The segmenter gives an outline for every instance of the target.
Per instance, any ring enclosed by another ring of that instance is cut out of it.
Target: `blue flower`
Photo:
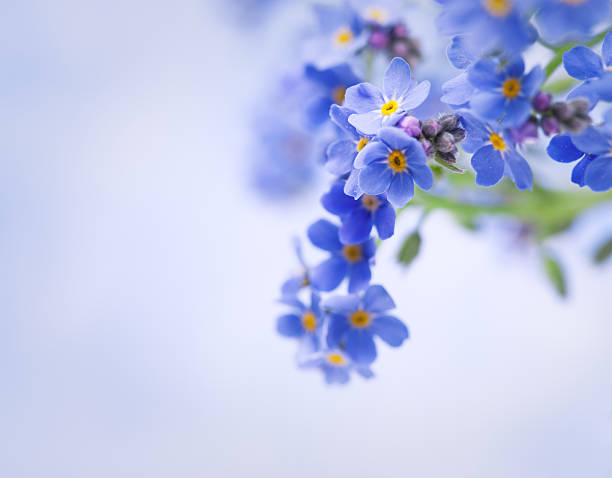
[[[531,98],[537,91],[543,79],[542,69],[538,66],[531,70],[528,74],[524,75],[525,66],[522,58],[518,57],[500,69],[498,63],[489,59],[477,61],[469,70],[468,77],[470,84],[478,90],[470,99],[470,108],[485,120],[501,120],[502,125],[510,127],[522,125],[527,119],[532,109]]]
[[[567,39],[570,36],[586,37],[590,35],[591,29],[609,14],[610,10],[610,0],[544,0],[542,5],[535,18],[542,36],[549,41],[555,42]]]
[[[349,279],[348,290],[352,293],[367,287],[371,278],[370,261],[375,255],[376,247],[374,239],[369,239],[359,244],[343,245],[339,240],[339,227],[326,220],[319,220],[310,226],[308,230],[308,236],[314,246],[331,253],[331,256],[310,271],[310,282],[315,289],[322,291],[331,291],[338,287],[345,277]]]
[[[537,32],[529,25],[527,17],[528,9],[525,0],[436,0],[444,6],[437,23],[441,33],[449,36],[464,35],[464,40],[472,51],[478,51],[484,49],[488,51],[500,50],[510,54],[516,54],[526,49],[537,37]]]
[[[602,53],[601,57],[585,46],[577,46],[563,54],[563,63],[566,70],[569,75],[577,79],[585,81],[568,95],[568,98],[585,97],[590,101],[593,107],[600,99],[606,101],[612,101],[612,72],[605,69],[612,67],[612,31],[605,36],[602,46]]]
[[[289,313],[278,317],[276,326],[278,333],[286,337],[302,339],[302,349],[301,353],[305,355],[313,353],[320,348],[320,335],[324,320],[324,316],[320,307],[320,297],[318,293],[312,292],[310,297],[311,301],[308,307],[296,297],[292,298],[285,297],[280,301],[294,309]]]
[[[474,153],[471,159],[471,164],[476,172],[476,184],[483,186],[492,186],[499,182],[504,175],[512,179],[519,190],[531,189],[533,182],[532,172],[527,162],[517,151],[508,131],[504,131],[482,123],[471,114],[463,112],[461,116],[461,122],[467,133],[467,137],[463,144],[463,149],[469,153]]]
[[[327,298],[321,306],[329,313],[329,324],[326,344],[330,347],[342,347],[354,362],[361,365],[369,365],[376,359],[377,353],[374,338],[374,334],[391,346],[398,347],[409,337],[408,329],[402,321],[395,317],[388,314],[389,310],[395,308],[395,303],[384,288],[379,285],[372,285],[366,289],[362,295],[335,296]]]
[[[355,112],[349,108],[336,105],[332,105],[329,114],[333,122],[340,128],[341,132],[345,133],[343,138],[335,141],[330,144],[327,149],[327,160],[325,164],[326,169],[331,173],[340,176],[350,172],[353,168],[354,161],[359,151],[372,139],[372,135],[364,135],[357,131],[356,128],[349,123],[348,118]]]
[[[299,262],[301,266],[301,268],[299,272],[284,282],[281,287],[281,294],[283,298],[288,298],[295,297],[301,289],[308,286],[310,282],[308,274],[308,267],[305,262],[303,257],[300,240],[296,238],[294,240],[294,249]]]
[[[308,121],[310,125],[317,126],[328,120],[330,108],[333,104],[342,105],[347,88],[356,84],[360,81],[348,64],[345,63],[324,69],[319,69],[313,65],[307,65],[304,70],[305,78],[317,86],[318,92],[314,99],[309,99],[308,103],[305,108]]]
[[[385,73],[383,83],[383,92],[369,83],[363,83],[353,86],[346,91],[345,106],[355,111],[349,118],[349,123],[363,133],[369,135],[375,135],[383,125],[393,126],[409,111],[416,108],[422,104],[428,96],[430,88],[430,84],[427,80],[420,83],[411,80],[411,70],[407,62],[401,58],[395,57],[391,62]]]
[[[366,379],[371,379],[374,375],[370,369],[366,366],[357,364],[350,359],[345,352],[338,348],[331,348],[314,353],[299,364],[301,368],[317,367],[321,369],[324,374],[325,380],[328,384],[345,384],[349,382],[351,371],[354,371]]]
[[[367,39],[360,17],[348,4],[333,6],[318,4],[313,7],[319,26],[319,32],[313,40],[306,45],[305,55],[320,68],[326,68],[345,61],[366,45]]]
[[[373,226],[376,226],[380,239],[387,239],[393,236],[396,216],[394,208],[389,203],[384,195],[362,195],[358,200],[344,193],[345,181],[339,180],[332,185],[330,191],[323,195],[321,201],[323,206],[327,211],[340,217],[342,222],[339,232],[339,239],[344,244],[355,244],[363,242],[369,238]]]
[[[402,19],[402,9],[403,5],[401,0],[352,0],[350,2],[359,13],[363,23],[376,26],[390,26]]]
[[[606,191],[612,188],[612,109],[604,115],[604,124],[598,127],[589,126],[581,135],[558,135],[551,139],[547,149],[549,156],[556,161],[566,163],[580,160],[573,169],[571,181],[581,186],[585,185],[598,192]]]
[[[403,207],[414,196],[414,181],[422,190],[429,190],[433,185],[433,173],[426,163],[427,159],[422,144],[399,128],[391,127],[382,127],[378,134],[379,141],[370,143],[361,150],[355,160],[355,168],[360,169],[358,179],[359,188],[366,194],[373,195],[378,195],[386,192],[388,200],[396,207]]]

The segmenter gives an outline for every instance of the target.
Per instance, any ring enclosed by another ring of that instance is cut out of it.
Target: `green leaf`
[[[458,174],[464,174],[465,172],[464,170],[457,167],[452,164],[442,160],[435,156],[434,158],[435,162],[444,168],[453,173]]]
[[[612,237],[602,244],[597,250],[593,257],[593,261],[597,264],[601,264],[607,260],[612,254]]]
[[[415,259],[419,252],[421,244],[421,236],[417,230],[406,238],[399,251],[398,256],[398,261],[403,265],[407,266]]]
[[[567,286],[565,276],[562,268],[559,262],[548,254],[543,257],[544,263],[544,267],[548,278],[553,286],[560,296],[565,297],[567,296]]]

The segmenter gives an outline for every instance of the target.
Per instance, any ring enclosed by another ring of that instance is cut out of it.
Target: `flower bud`
[[[444,153],[448,153],[453,152],[457,150],[455,143],[454,138],[452,134],[448,132],[443,132],[437,136],[434,142],[435,147],[438,152]]]
[[[559,121],[553,116],[547,115],[542,118],[540,123],[543,131],[548,136],[559,133],[560,129]]]
[[[371,33],[369,40],[369,45],[376,50],[380,50],[386,47],[389,42],[389,37],[385,31],[381,30],[376,30]]]
[[[433,148],[432,144],[429,140],[425,138],[424,138],[419,139],[419,140],[425,151],[426,155],[428,155],[428,156],[433,152]]]
[[[540,91],[533,99],[532,103],[536,111],[541,112],[547,111],[551,104],[552,100],[552,94]]]
[[[433,119],[427,119],[423,124],[422,128],[422,132],[424,136],[428,138],[432,138],[436,137],[441,130],[441,126],[439,122]]]
[[[572,116],[574,112],[574,108],[567,103],[563,102],[557,102],[552,104],[551,109],[552,113],[557,119],[561,121],[568,120]]]
[[[438,121],[442,130],[449,131],[456,128],[459,124],[459,119],[458,115],[452,114],[447,114],[440,117]]]
[[[397,23],[392,29],[392,34],[396,37],[407,37],[407,30],[406,26],[402,23]]]
[[[400,128],[401,128],[412,137],[417,138],[421,135],[421,124],[419,119],[415,117],[410,115],[405,115],[399,123]]]

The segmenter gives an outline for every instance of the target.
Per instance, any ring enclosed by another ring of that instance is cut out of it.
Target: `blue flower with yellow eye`
[[[417,83],[411,79],[411,72],[409,64],[403,58],[395,57],[391,62],[384,75],[382,92],[376,87],[369,83],[361,83],[348,89],[345,98],[345,106],[357,112],[349,116],[349,123],[359,131],[367,135],[375,135],[382,126],[390,126],[394,125],[411,110],[415,109],[425,101],[430,92],[430,83],[426,81]]]
[[[591,103],[593,107],[600,99],[606,101],[612,101],[612,58],[612,31],[605,36],[602,46],[602,55],[598,55],[590,49],[584,46],[577,46],[564,53],[563,58],[563,63],[566,70],[570,76],[579,80],[584,80],[584,82],[568,94],[568,98],[586,97]]]
[[[300,367],[304,368],[317,367],[324,373],[325,381],[329,384],[344,384],[349,383],[351,372],[356,372],[364,378],[369,379],[374,376],[371,370],[366,366],[354,363],[345,352],[338,348],[331,348],[311,354],[310,356],[299,362]]]
[[[372,139],[373,135],[365,135],[361,133],[353,126],[349,123],[348,118],[356,112],[348,108],[336,105],[332,105],[329,111],[329,115],[333,123],[337,126],[343,134],[342,138],[335,141],[330,144],[327,149],[327,159],[324,167],[331,173],[335,175],[340,176],[350,172],[353,168],[354,161],[358,153]]]
[[[367,288],[362,295],[335,296],[327,298],[322,304],[322,308],[329,312],[329,323],[326,340],[329,347],[339,347],[346,351],[347,355],[356,363],[360,365],[370,365],[376,358],[377,354],[374,336],[378,337],[392,347],[399,347],[409,336],[408,329],[402,321],[387,312],[395,308],[395,303],[384,288],[379,285],[372,285]]]
[[[471,164],[476,172],[476,184],[487,187],[497,184],[504,175],[512,179],[519,190],[532,189],[533,178],[530,166],[527,162],[517,151],[508,131],[484,124],[468,113],[462,112],[461,117],[461,122],[467,134],[466,139],[463,144],[463,148],[467,153],[472,153]]]
[[[360,151],[355,160],[355,167],[359,169],[358,181],[360,190],[369,195],[378,195],[386,193],[388,201],[396,207],[403,207],[414,196],[414,182],[423,190],[429,190],[433,185],[433,173],[427,165],[427,158],[421,143],[401,129],[394,127],[382,127],[377,135],[379,141],[369,143]]]
[[[304,72],[305,78],[311,82],[318,90],[313,99],[309,99],[308,103],[305,107],[306,114],[309,124],[317,127],[329,119],[330,106],[335,105],[342,105],[347,88],[359,83],[360,79],[356,76],[348,64],[344,63],[328,68],[320,69],[313,65],[306,65]]]
[[[319,337],[324,321],[324,317],[320,307],[320,297],[318,293],[312,291],[310,299],[310,305],[307,306],[297,298],[283,297],[280,302],[289,306],[293,309],[290,313],[282,315],[278,317],[276,326],[278,333],[286,337],[302,339],[302,347],[311,353],[319,349],[320,341]]]
[[[348,277],[348,292],[357,292],[368,286],[371,277],[370,262],[374,257],[376,249],[375,241],[371,238],[356,244],[344,245],[340,240],[338,226],[326,220],[319,220],[310,226],[307,233],[312,244],[321,249],[332,254],[329,258],[310,270],[309,276],[312,287],[320,291],[330,291],[336,289],[344,279]]]
[[[345,181],[339,180],[333,184],[328,192],[322,196],[321,201],[324,208],[329,212],[340,217],[342,224],[339,231],[339,239],[344,244],[355,244],[367,241],[374,225],[376,227],[380,239],[387,239],[393,236],[396,216],[394,209],[387,200],[385,195],[363,195],[356,199],[344,193]]]
[[[536,22],[543,37],[549,41],[555,42],[568,39],[568,37],[579,38],[589,36],[593,27],[600,23],[610,12],[610,0],[544,0],[539,2],[540,8],[535,17]]]
[[[451,36],[462,35],[472,51],[479,51],[485,49],[490,52],[500,50],[508,54],[519,54],[537,39],[537,33],[528,23],[529,6],[530,0],[437,0],[443,7],[437,22],[438,28],[442,34]]]
[[[530,115],[532,108],[531,99],[538,89],[543,79],[542,69],[538,66],[532,69],[528,74],[524,75],[525,66],[522,58],[518,57],[501,68],[496,61],[488,59],[478,61],[469,69],[468,78],[471,85],[477,90],[470,98],[470,108],[482,118],[493,121],[500,121],[503,126],[511,127],[518,126],[524,123]]]
[[[612,109],[604,115],[604,121],[602,125],[596,127],[590,126],[582,133],[578,135],[559,135],[551,139],[547,151],[550,157],[558,162],[567,163],[579,160],[572,173],[572,182],[582,186],[586,185],[596,192],[603,192],[612,188]]]

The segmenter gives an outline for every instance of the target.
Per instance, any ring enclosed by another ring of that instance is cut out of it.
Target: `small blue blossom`
[[[544,0],[540,2],[541,6],[535,17],[538,26],[542,37],[549,41],[554,42],[566,40],[570,37],[578,38],[582,38],[589,35],[593,27],[597,25],[604,18],[610,13],[610,0]]]
[[[401,0],[350,0],[350,3],[359,14],[364,24],[383,27],[392,25],[402,18],[402,9],[403,5]]]
[[[345,277],[349,277],[348,290],[352,293],[362,290],[369,284],[371,277],[370,262],[374,257],[376,250],[375,241],[371,238],[357,244],[344,245],[340,240],[338,226],[326,220],[319,220],[310,226],[307,233],[312,244],[321,249],[330,252],[332,256],[310,270],[310,282],[315,289],[321,291],[330,291],[336,289]]]
[[[355,111],[349,118],[349,123],[363,133],[369,135],[375,135],[381,127],[394,125],[411,110],[416,108],[424,102],[429,93],[430,85],[428,81],[417,83],[411,79],[411,72],[409,64],[402,58],[396,57],[391,62],[384,75],[382,92],[376,87],[369,83],[363,83],[353,86],[346,91],[345,106]]]
[[[340,176],[350,172],[353,168],[354,161],[358,153],[374,136],[362,134],[353,126],[349,123],[348,118],[356,112],[348,108],[332,104],[329,114],[334,124],[338,126],[340,131],[344,133],[342,138],[335,141],[330,144],[327,149],[327,160],[325,164],[326,169],[331,173]]]
[[[320,307],[321,298],[317,292],[311,292],[310,302],[310,306],[307,306],[297,298],[282,298],[281,302],[289,306],[293,309],[290,313],[278,317],[276,326],[278,333],[286,337],[302,339],[302,354],[312,353],[319,349],[320,343],[320,334],[324,321],[324,316]]]
[[[569,94],[567,98],[586,97],[590,102],[593,107],[600,99],[606,101],[612,101],[612,72],[608,71],[612,66],[612,31],[605,36],[602,46],[602,56],[598,55],[590,49],[584,46],[577,46],[563,54],[563,63],[566,70],[569,75],[579,80],[584,80],[584,82]]]
[[[347,88],[359,83],[360,79],[355,75],[348,64],[344,63],[325,69],[319,69],[313,65],[308,65],[305,67],[304,74],[306,78],[317,87],[317,93],[308,102],[305,108],[307,118],[310,125],[317,127],[329,119],[329,113],[331,105],[342,105]]]
[[[486,51],[500,50],[509,54],[517,54],[526,49],[537,37],[537,32],[528,24],[528,2],[524,0],[437,0],[443,7],[437,23],[441,33],[448,36],[463,35],[465,41],[471,51],[478,51],[486,48]]]
[[[387,192],[387,200],[396,207],[403,207],[414,196],[414,182],[423,190],[429,190],[433,185],[433,173],[427,165],[427,159],[424,149],[420,142],[399,128],[393,127],[382,127],[378,134],[379,141],[370,143],[361,150],[355,160],[355,168],[359,169],[358,183],[360,191],[369,195],[379,195]]]
[[[497,184],[505,175],[511,178],[519,190],[531,189],[533,182],[532,172],[526,160],[518,153],[508,130],[501,130],[492,126],[484,124],[468,113],[463,112],[461,116],[461,122],[468,136],[463,144],[463,149],[469,153],[474,153],[471,159],[471,164],[476,172],[476,184],[487,187]]]
[[[309,285],[308,268],[303,257],[301,243],[298,238],[294,238],[294,250],[301,267],[299,272],[284,282],[281,287],[281,294],[283,298],[288,298],[295,297],[301,289]]]
[[[399,347],[409,336],[408,329],[402,321],[387,312],[395,307],[395,303],[384,288],[379,285],[372,285],[366,289],[362,295],[335,296],[327,298],[321,306],[329,313],[329,325],[326,344],[330,347],[342,347],[353,361],[361,365],[369,365],[376,359],[377,353],[374,339],[375,335],[392,347]]]
[[[351,372],[354,371],[364,378],[369,379],[374,376],[373,372],[366,366],[357,364],[350,359],[345,352],[338,348],[330,348],[313,354],[305,359],[298,365],[302,368],[318,367],[323,373],[327,384],[345,384],[349,382]]]
[[[470,108],[478,115],[484,119],[494,121],[500,120],[503,126],[512,127],[521,125],[527,120],[532,109],[531,99],[537,91],[543,79],[542,69],[538,66],[532,69],[528,74],[524,75],[525,66],[522,58],[517,57],[502,68],[493,60],[487,59],[478,61],[469,69],[468,78],[471,85],[477,90],[470,99]]]
[[[597,192],[607,191],[612,188],[612,109],[604,117],[604,123],[597,127],[589,126],[581,135],[558,135],[551,139],[547,151],[550,157],[558,162],[567,163],[579,160],[572,172],[572,181],[580,186],[587,186]]]
[[[329,192],[323,195],[321,201],[323,206],[327,211],[340,217],[342,222],[339,232],[339,239],[344,244],[355,244],[364,242],[369,238],[372,228],[376,226],[380,239],[388,239],[393,235],[396,215],[394,209],[387,200],[385,195],[362,195],[358,200],[344,193],[345,181],[339,180],[332,185]]]

